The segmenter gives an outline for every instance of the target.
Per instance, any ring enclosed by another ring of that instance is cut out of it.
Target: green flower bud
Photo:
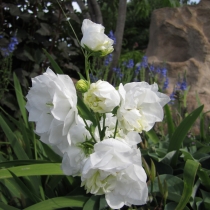
[[[87,92],[87,91],[89,88],[89,82],[85,80],[81,79],[76,83],[76,89],[81,92],[83,93]]]

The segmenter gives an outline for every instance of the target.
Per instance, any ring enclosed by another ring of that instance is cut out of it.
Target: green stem
[[[101,136],[102,138],[101,132],[102,132],[100,124],[100,117],[98,113],[96,113],[96,117],[98,128],[100,139],[101,140],[102,140]]]
[[[87,81],[89,82],[90,85],[89,69],[89,60],[88,60],[90,55],[89,55],[87,51],[85,51],[85,56],[84,54],[85,58],[85,69]]]
[[[91,130],[87,123],[85,119],[83,117],[83,120],[86,126],[86,128],[89,132],[94,142],[97,143],[97,142],[91,131]]]
[[[34,145],[34,152],[35,160],[37,160],[38,159],[37,154],[37,146],[35,134],[34,132],[30,132],[32,133],[32,137]],[[34,130],[34,125],[35,124],[31,123],[31,129]]]
[[[80,42],[76,34],[76,32],[75,32],[73,27],[68,19],[68,18],[65,13],[61,5],[58,0],[57,1],[58,5],[60,6],[61,10],[63,13],[65,17],[66,18],[69,25],[72,30],[77,41],[80,46],[81,46],[80,43]],[[83,48],[81,47],[82,52],[85,56]]]
[[[116,122],[114,134],[114,139],[116,136],[118,123],[118,119]]]

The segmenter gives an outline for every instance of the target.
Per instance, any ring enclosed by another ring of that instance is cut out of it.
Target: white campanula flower
[[[87,140],[91,139],[90,133],[89,132],[86,128],[84,123],[80,117],[79,118],[79,123],[72,126],[71,127],[69,131],[70,134],[71,144],[65,148],[63,157],[62,162],[62,169],[64,173],[64,174],[69,175],[76,176],[81,174],[81,170],[87,158],[88,154],[85,153],[85,149],[81,146],[81,143],[85,142]],[[87,121],[87,124],[89,125],[92,123],[89,121]]]
[[[119,105],[120,101],[120,96],[117,90],[109,83],[108,82],[99,80],[99,81],[96,82],[91,84],[89,90],[85,93],[84,94],[84,100],[85,104],[95,112],[101,113],[105,113],[110,112],[117,106]]]
[[[125,205],[140,205],[145,204],[148,196],[148,190],[146,181],[147,177],[145,172],[142,167],[140,150],[132,148],[127,144],[121,141],[111,138],[102,141],[94,145],[94,151],[87,160],[83,168],[81,178],[82,182],[82,186],[85,186],[86,190],[91,193],[96,195],[100,195],[105,194],[105,198],[109,206],[114,209],[119,209]]]
[[[84,152],[80,147],[71,145],[73,146],[69,146],[67,150],[64,154],[62,161],[62,163],[61,167],[65,175],[68,175],[77,176],[81,174],[81,171],[87,158]]]
[[[117,116],[119,124],[119,127],[127,131],[133,131],[142,132],[142,130],[148,131],[154,126],[155,122],[159,122],[163,120],[164,113],[163,112],[163,106],[170,101],[170,98],[166,95],[162,93],[158,92],[158,88],[157,84],[150,85],[145,82],[131,82],[133,83],[128,83],[124,85],[120,84],[119,88],[119,92],[121,96],[121,103],[120,107],[117,112]]]
[[[83,36],[81,42],[81,46],[84,47],[86,46],[87,47],[92,51],[98,52],[99,50],[102,54],[102,56],[104,56],[110,53],[114,50],[113,47],[113,45],[114,41],[104,34],[104,28],[101,24],[97,24],[93,22],[88,19],[83,20],[82,29]]]
[[[36,77],[32,79],[32,86],[29,91],[27,97],[26,95],[27,101],[26,108],[29,113],[29,121],[32,121],[36,123],[36,128],[35,132],[40,135],[43,142],[53,145],[61,143],[63,139],[69,139],[68,134],[70,128],[73,124],[78,122],[78,111],[76,106],[77,104],[77,97],[75,88],[73,82],[69,76],[65,75],[56,75],[49,67],[46,72],[42,75]]]
[[[125,142],[131,146],[135,146],[139,143],[141,142],[141,138],[138,132],[134,131],[129,131],[125,133],[124,130],[117,127],[116,134],[115,138],[117,139]],[[105,121],[105,125],[104,125],[106,128],[104,139],[111,138],[115,137],[114,136],[115,130],[116,128],[117,118],[115,115],[114,117],[112,113],[106,113]],[[98,125],[95,129],[94,136],[98,143],[100,141],[100,137],[98,127]],[[102,128],[104,121],[103,117],[100,121],[100,124],[101,128]]]

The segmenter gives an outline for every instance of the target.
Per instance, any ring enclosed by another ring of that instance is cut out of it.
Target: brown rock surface
[[[178,74],[183,74],[186,70],[187,74],[187,82],[191,87],[188,98],[189,112],[197,106],[196,97],[196,92],[198,92],[201,102],[205,105],[204,110],[206,111],[210,110],[210,0],[203,0],[197,5],[189,5],[177,8],[164,8],[153,11],[150,28],[150,39],[146,54],[150,63],[161,66],[165,64],[168,70],[168,72],[170,83],[169,94],[173,91],[174,84],[176,83]]]

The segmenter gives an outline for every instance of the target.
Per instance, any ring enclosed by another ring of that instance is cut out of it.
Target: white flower
[[[95,83],[93,83],[90,85],[90,89],[85,93],[84,94],[84,100],[85,104],[89,107],[95,112],[102,113],[111,112],[115,107],[119,105],[120,101],[120,97],[118,91],[109,83],[108,82],[99,80]]]
[[[71,144],[65,148],[58,147],[61,145],[57,145],[57,149],[63,150],[64,155],[62,161],[62,169],[64,173],[64,174],[69,175],[76,176],[81,174],[81,169],[82,169],[85,162],[89,154],[85,154],[85,151],[83,147],[82,149],[81,143],[85,142],[86,140],[90,140],[91,138],[89,131],[85,128],[85,124],[79,116],[79,123],[72,126],[71,127],[69,131]],[[91,121],[87,121],[87,125],[88,123],[90,126]]]
[[[104,56],[110,53],[114,50],[112,44],[113,46],[114,41],[104,34],[104,27],[100,24],[93,23],[93,22],[87,19],[83,20],[82,29],[83,36],[81,41],[81,45],[82,47],[87,46],[90,50],[95,51],[100,51],[102,52],[102,56]]]
[[[166,95],[162,93],[158,92],[158,88],[157,84],[150,85],[145,82],[135,82],[131,83],[128,83],[124,85],[120,84],[119,88],[119,92],[121,96],[121,103],[120,107],[117,112],[117,116],[119,123],[119,127],[127,131],[133,131],[142,132],[142,130],[149,131],[153,127],[155,122],[159,122],[163,120],[163,106],[170,101],[170,98]]]
[[[43,135],[44,142],[51,144],[57,144],[61,142],[60,138],[66,138],[67,135],[71,126],[78,121],[77,99],[76,91],[72,80],[66,75],[56,75],[52,70],[48,68],[46,72],[42,75],[36,77],[32,79],[32,86],[29,91],[27,97],[26,95],[27,101],[26,108],[29,113],[29,121],[32,121],[36,123],[36,128],[35,132],[41,136]],[[48,137],[48,139],[45,138]]]
[[[117,139],[125,142],[131,146],[137,146],[135,145],[141,142],[141,138],[138,132],[134,131],[129,131],[125,133],[124,130],[117,127],[116,134],[115,138]],[[116,127],[117,119],[115,115],[114,117],[112,113],[106,113],[105,124],[106,129],[104,139],[111,138],[115,137],[114,136],[115,131]],[[98,127],[98,125],[95,129],[94,136],[98,143],[100,141],[100,137]],[[100,125],[102,129],[103,127],[103,123],[104,119],[102,118],[100,121]]]
[[[81,171],[87,158],[84,152],[80,147],[74,146],[70,146],[64,154],[62,161],[62,165],[61,167],[64,173],[64,174],[68,175],[77,176],[81,174]]]
[[[145,172],[142,167],[140,150],[132,148],[127,144],[121,141],[115,139],[109,138],[111,139],[106,139],[94,145],[94,151],[87,160],[83,168],[81,178],[83,187],[84,185],[87,191],[93,194],[100,195],[105,194],[105,198],[109,206],[114,209],[119,209],[125,205],[140,205],[145,204],[148,196],[148,190],[146,182],[147,177]]]

